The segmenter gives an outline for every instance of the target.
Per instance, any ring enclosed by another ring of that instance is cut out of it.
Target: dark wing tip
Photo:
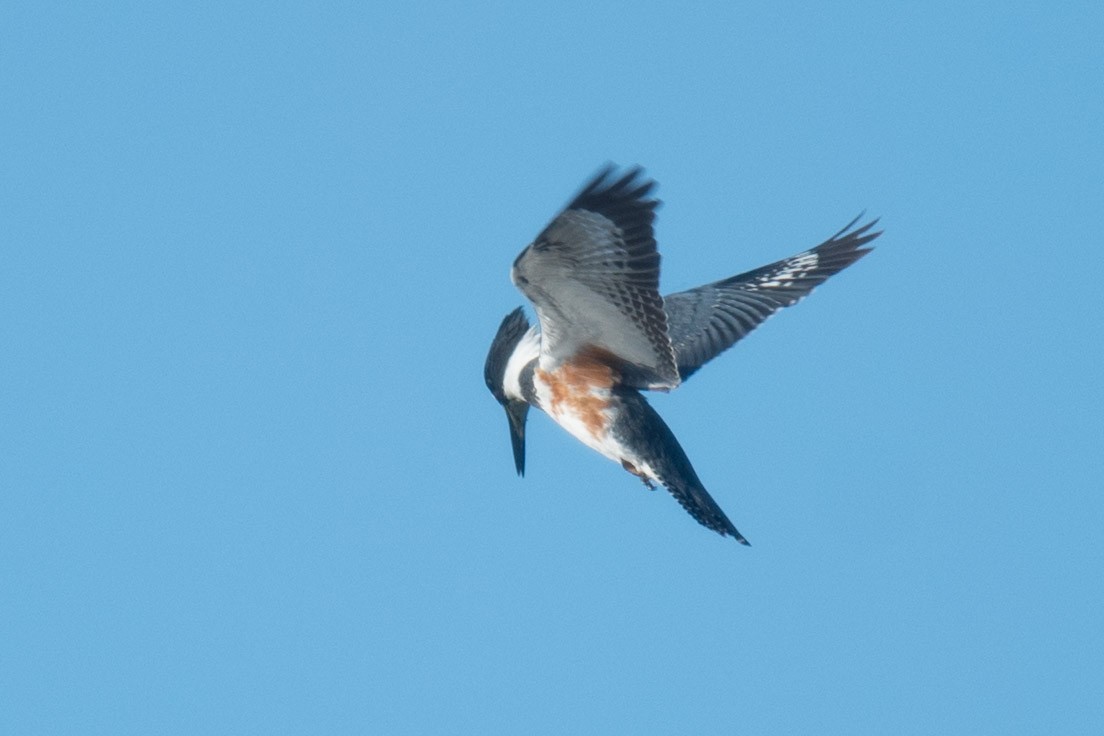
[[[876,218],[856,228],[855,224],[862,218],[861,214],[825,241],[805,252],[718,283],[753,282],[760,279],[769,279],[787,269],[808,254],[816,254],[815,266],[789,276],[789,283],[773,288],[774,292],[779,294],[788,291],[798,298],[805,296],[816,286],[861,259],[874,249],[869,244],[884,232],[871,230],[879,222]]]
[[[651,211],[660,205],[659,200],[650,196],[657,185],[655,181],[647,176],[641,166],[635,165],[622,170],[616,164],[609,162],[599,169],[572,200],[566,209],[584,209],[605,214],[628,207],[638,210]]]
[[[872,228],[879,223],[880,218],[875,218],[857,228],[852,229],[865,214],[864,210],[839,231],[823,243],[812,250],[819,252],[833,250],[848,250],[857,252],[856,259],[869,252],[874,248],[861,248],[880,236],[885,231],[879,230],[871,232]]]
[[[841,271],[865,256],[873,250],[875,246],[867,245],[882,234],[883,230],[872,230],[879,220],[876,218],[852,230],[863,215],[861,214],[830,238],[811,250],[819,256],[818,272],[825,278]]]

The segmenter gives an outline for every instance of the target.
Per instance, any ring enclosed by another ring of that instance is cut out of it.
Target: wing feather
[[[515,260],[511,275],[515,284],[533,304],[542,328],[541,365],[547,370],[585,350],[605,355],[615,362],[625,384],[641,388],[671,389],[680,383],[673,349],[668,334],[667,317],[658,288],[660,258],[652,228],[658,201],[650,196],[655,184],[636,167],[619,176],[612,166],[599,172],[568,205]]]
[[[671,341],[676,352],[678,369],[683,381],[707,362],[732,346],[779,309],[795,304],[828,278],[855,262],[872,249],[864,246],[880,235],[880,231],[870,232],[877,219],[853,230],[858,217],[832,237],[814,248],[768,265],[716,282],[664,297]]]

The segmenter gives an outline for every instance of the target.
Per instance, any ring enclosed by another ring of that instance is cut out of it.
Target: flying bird
[[[510,279],[535,308],[539,324],[530,326],[521,306],[504,318],[490,347],[484,368],[486,385],[507,414],[516,472],[524,476],[526,420],[529,408],[535,405],[576,438],[638,477],[649,489],[662,484],[694,519],[707,528],[748,544],[705,488],[671,430],[640,392],[644,390],[670,391],[781,308],[795,304],[825,280],[865,255],[880,231],[872,231],[877,220],[856,227],[859,217],[820,245],[774,263],[726,279],[665,296],[659,294],[659,257],[653,227],[658,200],[651,195],[656,185],[638,166],[622,172],[611,164],[597,173],[514,261]]]

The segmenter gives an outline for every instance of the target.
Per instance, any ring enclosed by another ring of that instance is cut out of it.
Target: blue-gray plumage
[[[646,485],[663,484],[699,524],[748,544],[708,493],[674,435],[637,389],[670,390],[754,329],[778,309],[794,304],[827,279],[870,251],[866,245],[881,233],[871,232],[876,220],[854,229],[857,219],[815,248],[731,278],[661,297],[658,290],[659,259],[652,227],[658,200],[649,197],[655,185],[638,167],[616,176],[613,166],[602,169],[515,260],[511,279],[533,304],[541,324],[531,328],[520,307],[505,317],[492,343],[485,366],[485,383],[507,413],[516,471],[525,474],[525,424],[529,407],[535,404],[576,437],[642,479]]]

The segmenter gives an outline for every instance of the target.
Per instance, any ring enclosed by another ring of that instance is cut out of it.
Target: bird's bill
[[[529,408],[529,403],[511,400],[506,403],[505,409],[509,423],[512,447],[516,470],[519,476],[524,476],[525,464],[525,431],[527,415]]]

